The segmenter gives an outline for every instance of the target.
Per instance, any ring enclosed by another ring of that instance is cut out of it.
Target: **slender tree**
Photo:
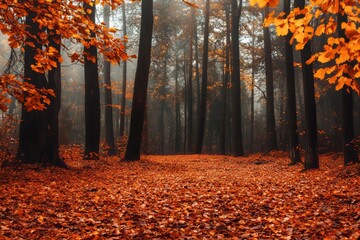
[[[353,109],[353,102],[352,89],[346,86],[344,86],[342,90],[342,125],[343,141],[343,145],[344,165],[348,165],[349,163],[356,162],[360,162],[359,160],[357,148],[354,136],[354,132]],[[346,37],[344,29],[341,28],[342,23],[347,23],[347,16],[344,12],[343,14],[339,13],[338,16],[338,25],[337,25],[339,33],[339,37],[344,38],[348,42],[348,38]],[[348,73],[344,73],[345,77],[349,77]],[[353,63],[349,62],[347,63],[350,65]]]
[[[131,116],[130,131],[129,138],[125,154],[124,160],[128,161],[139,160],[140,158],[140,150],[142,134],[143,130],[144,118],[144,113],[146,104],[147,94],[147,87],[148,83],[149,71],[151,60],[151,45],[152,39],[153,17],[153,0],[142,1],[141,8],[142,11],[141,16],[141,21],[140,38],[139,47],[138,60],[135,78],[133,98]]]
[[[108,149],[108,156],[112,156],[116,154],[115,147],[114,135],[113,124],[113,113],[112,100],[111,77],[111,63],[105,59],[104,62],[103,67],[105,87],[105,132],[106,142]],[[104,9],[104,21],[107,27],[110,27],[110,6],[105,4]]]
[[[126,94],[127,74],[127,61],[123,61],[123,72],[122,81],[123,79],[122,86],[122,94],[121,101],[120,120],[120,137],[123,137],[125,134],[125,120],[126,100]],[[126,13],[126,5],[125,0],[122,4],[122,13],[123,33],[125,37],[127,33]],[[124,42],[124,46],[126,50],[126,42]]]
[[[271,43],[270,32],[268,27],[263,27],[264,43],[265,62],[266,78],[266,120],[267,142],[267,150],[269,151],[277,149],[276,128],[275,124],[274,101],[273,73]],[[263,18],[269,14],[269,5],[264,10]]]
[[[309,40],[301,51],[301,56],[303,84],[304,97],[305,121],[305,129],[306,133],[305,138],[305,149],[306,153],[305,156],[304,169],[310,169],[319,168],[319,161],[317,145],[317,121],[316,112],[315,91],[314,84],[313,65],[312,63],[308,64],[306,62],[312,55],[311,44]],[[303,9],[305,6],[305,0],[296,0],[294,6]],[[285,6],[289,9],[290,9],[290,6]]]
[[[221,119],[222,117],[221,123],[220,142],[219,147],[220,153],[224,155],[225,153],[225,141],[226,137],[225,135],[226,131],[227,101],[228,96],[227,95],[227,86],[229,82],[230,78],[230,5],[228,1],[227,0],[224,4],[225,11],[226,17],[226,30],[225,51],[225,58],[223,78],[222,95],[222,114]]]
[[[187,98],[188,108],[187,106],[188,114],[188,121],[187,125],[188,129],[188,139],[187,152],[189,153],[193,152],[193,82],[193,41],[194,29],[195,13],[195,9],[191,8],[190,24],[189,45],[189,64],[188,77],[187,92],[188,90]]]
[[[206,114],[206,109],[207,87],[208,61],[209,39],[209,28],[210,0],[206,0],[205,13],[205,24],[204,35],[203,58],[202,74],[201,93],[200,108],[199,112],[198,123],[196,148],[195,152],[199,154],[200,153],[201,153],[203,142],[205,126]]]
[[[291,35],[289,32],[285,37],[285,60],[286,74],[287,96],[287,120],[289,139],[289,149],[291,161],[291,165],[301,161],[300,155],[298,134],[297,129],[296,103],[295,88],[295,78],[293,60],[293,51],[292,47],[290,43]],[[290,0],[284,0],[284,10],[287,15],[290,11]]]
[[[241,100],[240,96],[241,92],[240,85],[240,64],[239,41],[239,25],[240,13],[237,0],[231,0],[231,9],[232,13],[231,29],[231,36],[232,44],[231,42],[232,49],[231,54],[232,70],[231,74],[232,90],[231,88],[232,96],[232,113],[233,139],[233,151],[235,156],[240,156],[244,155],[243,149],[242,136],[241,110]],[[241,0],[239,5],[242,5],[242,0]]]

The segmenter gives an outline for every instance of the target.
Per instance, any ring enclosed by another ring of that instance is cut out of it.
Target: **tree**
[[[300,52],[301,54],[302,71],[303,83],[304,99],[305,117],[305,133],[306,131],[305,140],[305,154],[304,169],[310,169],[319,168],[319,161],[317,145],[317,120],[316,113],[315,90],[314,86],[313,63],[307,64],[306,65],[306,61],[310,59],[312,55],[311,45],[308,41]],[[302,10],[305,6],[305,0],[299,0],[295,2],[295,7],[299,7]]]
[[[197,139],[195,152],[199,154],[202,150],[205,126],[206,114],[206,109],[207,87],[208,62],[209,36],[209,17],[210,11],[209,13],[210,5],[210,0],[206,0],[205,11],[205,24],[204,35],[203,58],[202,73],[201,92],[200,107],[199,112],[197,134]]]
[[[36,110],[28,112],[24,105],[22,108],[22,112],[20,128],[19,145],[17,157],[26,163],[42,163],[47,162],[44,158],[44,154],[45,150],[47,133],[47,125],[48,117],[46,111]],[[40,73],[35,71],[31,66],[36,65],[36,61],[35,57],[37,52],[36,49],[42,48],[42,44],[35,39],[27,37],[25,41],[29,43],[24,46],[25,53],[24,56],[24,81],[29,83],[30,81],[37,88],[47,88],[47,82],[44,73]],[[30,10],[25,20],[26,26],[25,30],[30,34],[37,37],[40,33],[39,24],[35,20],[38,15],[37,12]],[[25,103],[29,98],[25,94],[24,99]]]
[[[85,57],[84,61],[85,79],[85,148],[84,159],[99,159],[100,128],[100,103],[99,82],[98,75],[97,52],[97,48],[94,46],[84,46],[84,53]],[[90,21],[95,22],[95,16],[96,8],[95,1],[92,1],[91,4],[84,3],[84,7],[86,14]],[[95,37],[95,33],[91,31],[90,37],[93,38]]]
[[[142,9],[141,16],[141,24],[139,48],[138,56],[138,60],[135,78],[132,108],[131,115],[130,131],[129,138],[125,154],[124,160],[128,161],[139,160],[140,158],[140,151],[142,134],[144,119],[144,113],[146,104],[147,94],[147,90],[149,71],[151,60],[151,45],[152,39],[153,17],[153,0],[142,1],[141,8]]]
[[[231,60],[232,66],[231,77],[232,89],[231,87],[232,97],[232,107],[233,145],[234,156],[240,156],[244,155],[243,149],[242,138],[241,108],[240,87],[240,79],[239,42],[239,27],[240,11],[238,11],[238,5],[237,0],[231,0],[231,47]],[[241,0],[240,5],[242,4],[242,0]]]
[[[105,58],[103,68],[104,73],[105,91],[105,132],[106,142],[108,149],[108,155],[111,156],[116,155],[114,138],[113,121],[113,110],[112,101],[111,78],[111,63],[107,60]],[[104,9],[104,21],[106,25],[106,26],[110,27],[110,6],[105,4]]]
[[[344,164],[345,166],[353,162],[353,163],[360,162],[359,160],[357,148],[354,136],[353,112],[353,98],[352,94],[353,90],[347,86],[342,89],[342,122],[343,144]],[[343,38],[347,42],[349,41],[346,36],[345,31],[341,27],[342,23],[347,23],[347,15],[344,13],[338,13],[338,25],[339,37]],[[347,62],[350,66],[353,65],[351,62]],[[349,77],[348,73],[343,74],[347,77]]]
[[[120,137],[123,137],[125,134],[125,120],[126,100],[126,94],[127,74],[127,61],[123,61],[123,74],[122,79],[123,77],[122,86],[122,95],[121,99],[120,118]],[[126,13],[126,6],[124,1],[122,5],[122,10],[123,32],[124,36],[126,36],[127,32]],[[124,47],[126,50],[126,42],[124,42]]]
[[[269,151],[277,149],[276,128],[275,124],[274,101],[273,72],[271,51],[271,44],[270,33],[269,28],[263,26],[264,42],[265,59],[266,79],[266,118],[267,140],[267,147]],[[268,5],[265,9],[264,18],[268,15],[269,11]]]
[[[188,136],[187,148],[187,152],[191,153],[192,151],[193,153],[193,48],[194,28],[197,26],[194,26],[195,18],[195,9],[191,7],[190,19],[189,50],[189,62],[188,77],[187,92],[188,90],[187,97],[187,101],[188,105],[187,109],[188,113],[188,122],[187,124],[188,130],[187,138]]]

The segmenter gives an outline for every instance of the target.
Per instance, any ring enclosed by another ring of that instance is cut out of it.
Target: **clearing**
[[[135,162],[120,162],[116,159],[108,158],[98,161],[66,160],[71,169],[46,168],[26,165],[0,168],[0,239],[147,239],[151,238],[166,239],[232,238],[237,239],[310,239],[356,239],[360,237],[360,185],[359,164],[343,168],[341,160],[332,155],[320,156],[321,170],[301,172],[302,165],[288,166],[289,161],[285,154],[275,153],[268,155],[254,155],[244,158],[238,158],[227,156],[205,155],[144,156],[143,160]]]

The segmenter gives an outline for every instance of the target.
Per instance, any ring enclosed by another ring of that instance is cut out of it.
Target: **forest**
[[[360,239],[360,161],[358,156],[360,144],[360,3],[354,0],[118,0],[1,0],[0,8],[0,239],[238,239]]]

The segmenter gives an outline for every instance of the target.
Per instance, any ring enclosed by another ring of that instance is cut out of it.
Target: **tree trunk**
[[[92,61],[86,57],[85,58],[84,66],[85,72],[85,152],[84,159],[99,159],[100,126],[100,105],[99,82],[98,76],[97,55],[97,49],[95,46],[91,46],[88,48],[83,48],[86,56],[95,58],[95,61]],[[91,10],[90,14],[86,13],[87,17],[92,21],[95,22],[95,14],[96,12],[95,1],[92,1],[92,6],[88,4],[84,3],[84,8]],[[95,33],[91,32],[91,37],[95,37]]]
[[[222,108],[221,123],[220,142],[219,146],[220,154],[224,155],[225,154],[226,132],[227,100],[228,96],[227,95],[227,86],[229,82],[230,76],[230,30],[230,11],[229,7],[230,7],[228,3],[225,3],[224,5],[226,13],[226,32],[225,53],[225,62],[223,72],[224,70],[223,76],[222,97]]]
[[[240,86],[240,71],[239,36],[239,19],[238,12],[239,14],[237,0],[231,0],[232,21],[232,29],[231,33],[232,41],[232,72],[231,76],[232,88],[232,122],[233,130],[232,128],[233,136],[233,148],[234,156],[240,156],[244,155],[243,149],[242,136],[241,110],[241,99],[240,95],[241,91]]]
[[[42,159],[44,148],[46,144],[48,121],[47,111],[34,110],[29,112],[23,106],[20,127],[19,142],[19,146],[17,154],[17,158],[26,163],[40,163],[46,159]],[[30,47],[28,43],[24,47],[25,51],[24,56],[24,81],[32,84],[37,88],[47,88],[47,82],[44,74],[33,71],[30,65],[36,65],[35,57],[37,50],[42,48],[42,45],[35,39],[29,38],[25,41],[32,43],[35,47]],[[40,30],[38,23],[33,20],[37,17],[37,13],[30,11],[25,21],[27,31],[34,36],[38,36]],[[24,96],[24,101],[26,101],[27,95]]]
[[[148,83],[149,71],[151,60],[151,45],[152,39],[153,17],[153,0],[148,0],[146,1],[142,1],[141,9],[142,9],[141,17],[141,21],[140,40],[139,47],[138,60],[135,78],[134,86],[133,101],[132,105],[130,129],[129,138],[125,154],[124,160],[128,161],[139,160],[140,158],[140,150],[142,134],[143,130],[144,118],[144,113],[146,104],[147,96],[147,87]]]
[[[203,69],[202,76],[201,93],[200,108],[198,120],[198,127],[196,148],[195,152],[199,154],[201,153],[203,142],[205,126],[206,113],[206,109],[207,87],[207,83],[208,65],[208,61],[209,39],[209,16],[210,0],[206,0],[205,15],[205,24],[204,35],[203,58]]]
[[[181,125],[180,106],[179,96],[178,69],[178,59],[176,59],[175,74],[175,153],[179,153],[181,150]]]
[[[111,78],[111,65],[109,61],[105,60],[104,63],[104,67],[103,71],[104,71],[105,92],[105,128],[106,140],[106,144],[108,148],[108,156],[113,156],[116,154],[115,147],[114,135],[113,126],[113,114],[112,99]],[[107,27],[110,27],[110,6],[105,4],[104,9],[104,21]]]
[[[360,162],[359,160],[356,142],[354,136],[354,132],[353,109],[353,100],[352,91],[350,87],[344,86],[342,90],[342,124],[343,142],[343,146],[344,164],[345,166],[353,162],[353,163]],[[341,29],[341,24],[347,21],[347,15],[338,14],[338,21],[339,37],[343,37],[347,42],[348,40],[343,29]],[[344,73],[345,77],[349,77],[348,73]],[[348,65],[352,64],[351,62],[347,62]]]
[[[266,119],[267,141],[267,150],[269,151],[277,149],[276,128],[275,124],[274,101],[273,77],[273,65],[272,67],[271,45],[270,32],[268,27],[263,27],[264,41],[265,60],[266,78]],[[269,5],[265,9],[265,13],[263,18],[269,14]]]
[[[191,10],[190,25],[189,46],[189,61],[188,80],[187,89],[188,93],[187,97],[188,101],[188,105],[187,109],[188,113],[188,125],[187,123],[188,131],[188,139],[187,152],[192,154],[193,150],[193,83],[192,85],[193,77],[193,44],[194,26],[195,14],[195,10],[193,7]]]
[[[287,124],[288,128],[289,140],[289,149],[291,161],[291,165],[301,161],[299,147],[299,142],[297,130],[296,102],[295,89],[295,79],[293,61],[293,51],[290,42],[291,37],[290,33],[285,37],[285,58],[286,72],[287,94],[287,119],[288,123]],[[289,14],[290,8],[290,0],[284,0],[284,7],[285,13]]]
[[[124,61],[123,64],[123,73],[122,80],[123,78],[122,89],[121,107],[120,114],[120,137],[123,137],[125,134],[125,120],[126,100],[126,94],[127,74],[127,61]],[[123,34],[125,37],[127,33],[126,18],[126,11],[125,0],[122,4],[122,12],[123,30]],[[125,48],[126,50],[126,42],[123,43]]]

